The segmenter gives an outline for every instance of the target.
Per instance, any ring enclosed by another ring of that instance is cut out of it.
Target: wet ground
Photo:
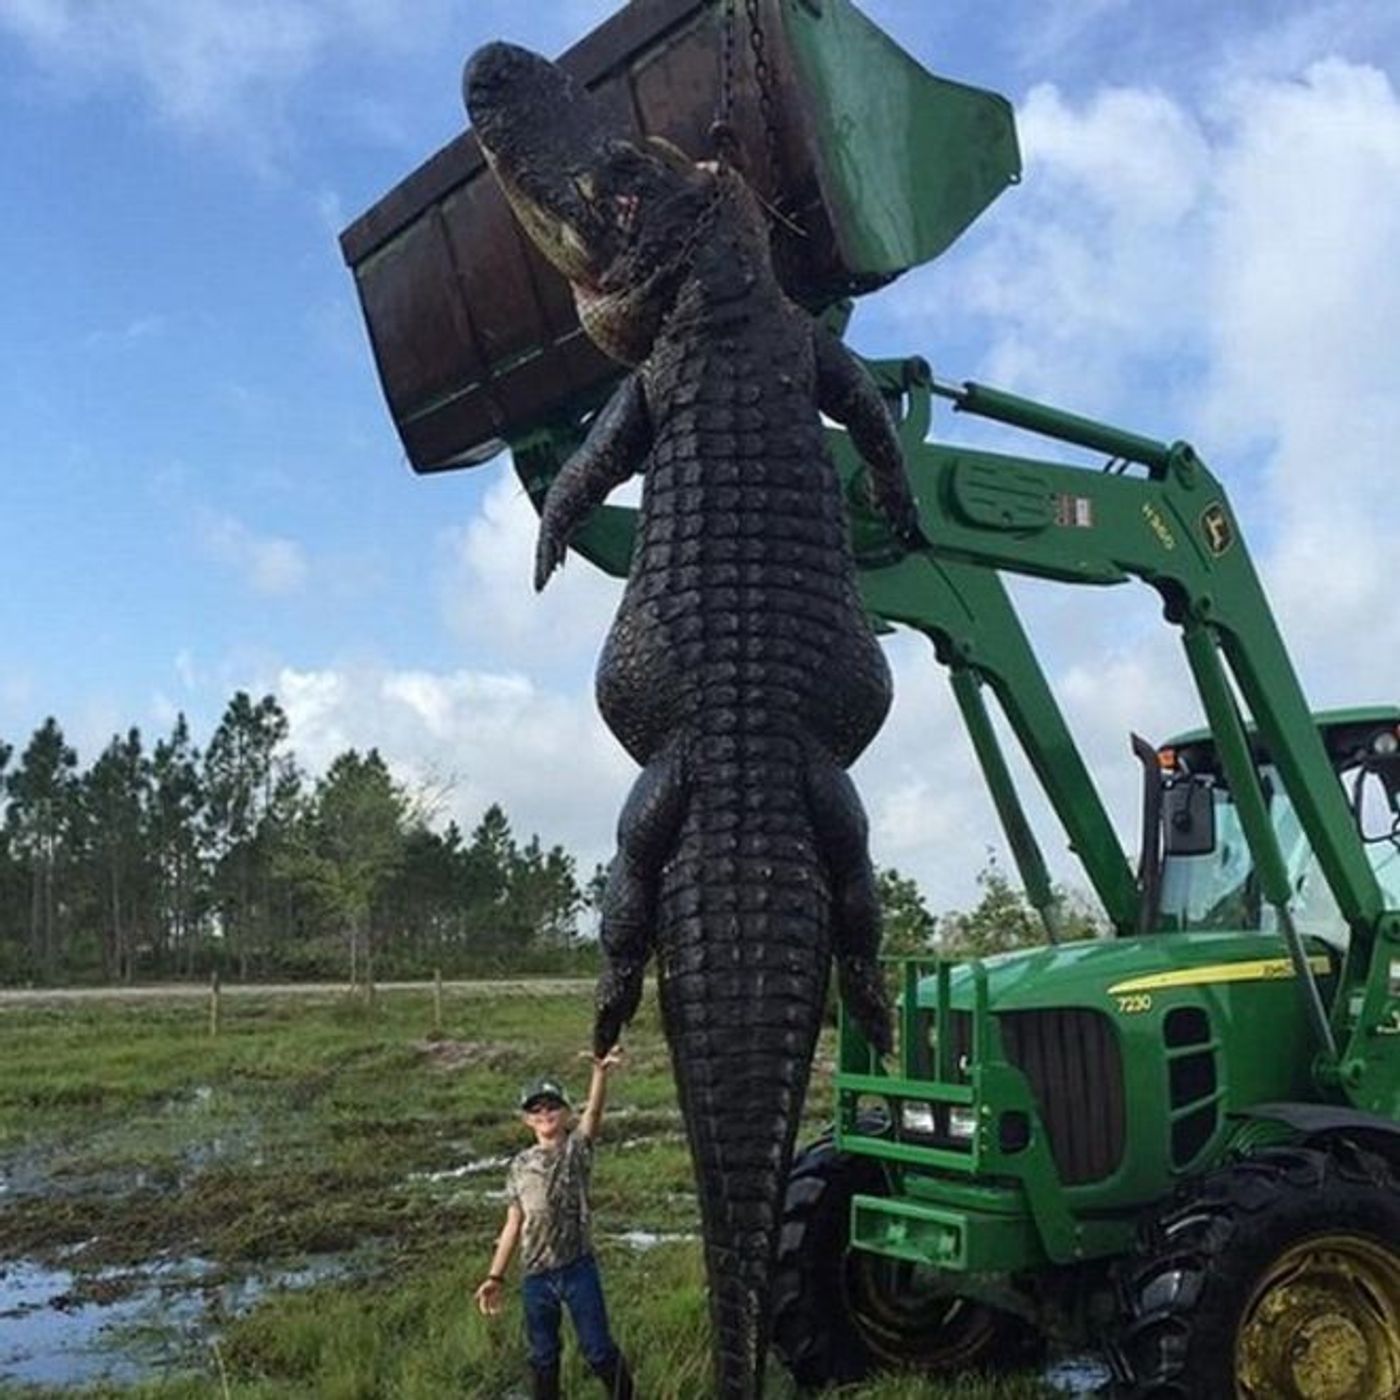
[[[260,1258],[220,1262],[197,1253],[161,1252],[150,1258],[126,1258],[121,1243],[108,1234],[62,1244],[38,1245],[34,1253],[0,1260],[0,1390],[7,1386],[76,1387],[102,1382],[121,1386],[184,1369],[218,1371],[217,1347],[222,1327],[272,1293],[373,1275],[384,1260],[382,1247],[307,1255],[274,1262]],[[0,1210],[30,1214],[72,1202],[79,1208],[95,1198],[172,1200],[212,1170],[261,1170],[276,1153],[265,1142],[264,1126],[255,1116],[230,1118],[214,1089],[196,1085],[121,1123],[98,1126],[71,1139],[51,1139],[0,1155]],[[438,1200],[501,1202],[500,1182],[510,1154],[471,1155],[460,1142],[463,1159],[456,1166],[406,1172],[390,1189],[390,1195]],[[622,1111],[615,1115],[628,1134],[618,1147],[637,1148],[677,1136],[674,1111],[642,1114]],[[635,1230],[607,1237],[639,1253],[695,1236],[684,1233]]]
[[[355,1272],[355,1261],[341,1256],[308,1259],[282,1269],[261,1268],[232,1274],[205,1259],[153,1260],[132,1268],[82,1269],[82,1245],[68,1251],[72,1266],[46,1264],[36,1260],[11,1261],[0,1267],[0,1382],[70,1388],[104,1380],[116,1384],[134,1383],[155,1372],[202,1364],[200,1352],[216,1342],[221,1321],[247,1309],[270,1291],[300,1288]]]
[[[195,1082],[155,1072],[100,1074],[115,1041],[105,1033],[70,1055],[84,1070],[60,1082],[66,1098],[46,1083],[54,1053],[34,1053],[10,1093],[23,1107],[0,1155],[0,1392],[29,1385],[61,1390],[101,1382],[118,1387],[182,1370],[243,1382],[262,1365],[239,1356],[240,1345],[268,1314],[232,1324],[272,1295],[333,1285],[311,1305],[271,1309],[273,1319],[320,1312],[350,1291],[332,1286],[363,1279],[392,1301],[414,1287],[444,1239],[482,1241],[499,1219],[502,1177],[516,1138],[497,1108],[502,1089],[521,1076],[516,1027],[505,1033],[471,1015],[471,1039],[388,1037],[372,1057],[331,1007],[305,1031],[329,1041],[289,1070],[261,1048],[263,1028],[248,1010],[242,1033],[257,1052],[231,1056],[227,1034],[218,1041],[225,1061],[205,1060],[203,1039],[184,1043],[179,1070],[198,1062]],[[677,1278],[669,1263],[695,1252],[695,1212],[678,1112],[661,1095],[618,1104],[609,1115],[615,1199],[607,1219],[635,1227],[601,1233],[600,1244],[636,1279]],[[1058,1360],[1045,1377],[1061,1395],[1097,1395],[1107,1373],[1091,1359]],[[629,1092],[649,1071],[640,1052],[630,1068]],[[128,1081],[137,1092],[117,1097]]]
[[[158,1372],[205,1365],[207,1351],[217,1346],[220,1325],[274,1291],[302,1289],[324,1281],[349,1277],[373,1264],[340,1254],[308,1259],[280,1269],[261,1267],[233,1274],[205,1259],[153,1260],[140,1267],[82,1270],[82,1245],[69,1251],[70,1265],[47,1265],[32,1259],[0,1265],[0,1383],[72,1388],[100,1381],[129,1385]],[[1062,1396],[1085,1397],[1105,1395],[1109,1376],[1106,1364],[1093,1357],[1078,1357],[1059,1360],[1046,1369],[1045,1380]],[[642,1252],[696,1237],[687,1234],[629,1231],[607,1237]]]
[[[1045,1381],[1059,1394],[1078,1397],[1107,1396],[1111,1377],[1107,1363],[1098,1357],[1072,1357],[1058,1360],[1052,1363],[1045,1372]]]

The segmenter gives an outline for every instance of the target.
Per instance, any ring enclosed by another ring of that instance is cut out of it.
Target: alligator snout
[[[464,100],[478,140],[517,216],[541,251],[573,284],[586,286],[595,283],[610,252],[591,195],[591,178],[615,134],[596,100],[561,67],[528,50],[505,42],[493,42],[478,50],[467,63],[463,81]]]

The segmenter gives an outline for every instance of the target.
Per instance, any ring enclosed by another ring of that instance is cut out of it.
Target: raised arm
[[[578,1125],[578,1132],[591,1143],[596,1137],[601,1125],[605,1105],[607,1078],[609,1071],[621,1064],[623,1053],[621,1047],[615,1045],[602,1056],[589,1055],[593,1065],[587,1100]]]
[[[571,535],[593,509],[604,501],[609,492],[639,470],[651,446],[651,428],[639,374],[629,374],[606,405],[598,412],[581,447],[566,462],[550,486],[542,509],[533,586],[540,591],[556,567],[563,561]]]
[[[855,447],[870,470],[875,503],[899,540],[912,549],[927,543],[919,526],[918,509],[907,478],[903,454],[888,407],[869,373],[833,333],[818,324],[813,331],[817,374],[818,406],[823,413],[846,428]]]

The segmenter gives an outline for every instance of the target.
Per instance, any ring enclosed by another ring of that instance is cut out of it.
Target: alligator
[[[824,443],[821,413],[845,425],[868,467],[869,490],[896,538],[913,548],[923,543],[894,425],[873,380],[837,337],[785,296],[771,268],[767,214],[733,160],[694,161],[665,140],[624,131],[560,66],[517,46],[494,42],[472,55],[463,80],[466,106],[484,154],[524,230],[571,285],[582,328],[629,371],[551,485],[542,508],[534,581],[538,591],[563,561],[571,534],[613,488],[640,471],[644,484],[629,579],[596,672],[597,704],[610,730],[643,769],[623,808],[602,906],[594,1049],[611,1048],[639,1005],[646,963],[654,952],[662,1015],[697,1181],[706,1262],[716,1392],[727,1400],[761,1396],[769,1332],[772,1268],[781,1202],[834,956],[843,1002],[874,1046],[890,1047],[889,1012],[876,961],[881,916],[862,805],[846,770],[881,727],[891,702],[890,672],[858,595],[840,482]]]

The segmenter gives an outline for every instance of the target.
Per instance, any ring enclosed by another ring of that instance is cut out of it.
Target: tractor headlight
[[[977,1129],[977,1114],[975,1109],[969,1106],[954,1106],[949,1110],[948,1125],[948,1133],[951,1138],[968,1141],[974,1137]]]
[[[932,1136],[936,1130],[936,1126],[933,1105],[927,1102],[917,1101],[905,1101],[901,1107],[901,1122],[903,1129],[907,1132]]]

